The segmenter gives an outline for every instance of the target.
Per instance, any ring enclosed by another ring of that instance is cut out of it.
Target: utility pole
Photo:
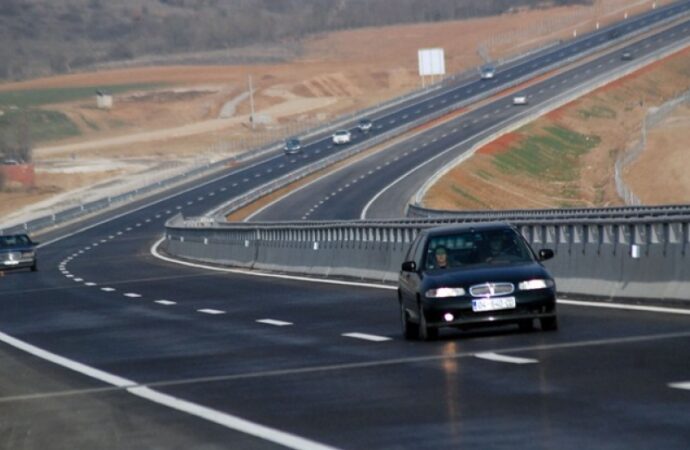
[[[253,92],[252,81],[252,76],[248,74],[248,80],[250,99],[250,105],[251,111],[250,116],[250,120],[252,131],[254,128],[254,113],[255,115],[254,106]]]

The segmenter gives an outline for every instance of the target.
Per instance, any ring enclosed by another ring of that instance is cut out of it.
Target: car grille
[[[485,283],[476,285],[470,287],[470,294],[475,297],[486,297],[502,295],[506,295],[510,294],[514,292],[514,285],[511,283]]]
[[[21,253],[16,253],[10,252],[1,255],[2,260],[11,261],[18,261],[21,257]]]

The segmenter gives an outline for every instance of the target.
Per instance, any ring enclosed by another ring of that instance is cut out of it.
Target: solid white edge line
[[[390,341],[392,338],[387,337],[368,334],[355,332],[350,333],[343,333],[342,336],[344,337],[348,337],[352,338],[365,340],[369,341],[378,342]]]
[[[15,338],[0,331],[0,341],[15,348],[23,351],[39,358],[61,366],[116,387],[128,387],[137,386],[136,382],[108,373],[47,351]]]
[[[137,387],[127,389],[130,393],[154,402],[204,419],[234,430],[293,449],[306,450],[335,450],[335,448],[322,444],[288,433],[254,423],[229,414],[225,413],[158,392],[146,387]]]
[[[150,250],[152,256],[161,260],[180,265],[214,271],[252,276],[292,280],[317,283],[347,286],[371,288],[389,290],[397,290],[397,286],[372,283],[356,282],[337,280],[310,278],[312,277],[258,272],[244,269],[224,268],[177,260],[160,254],[157,250],[159,246],[166,238],[163,237],[154,243]],[[599,303],[561,299],[557,299],[557,303],[567,305],[627,310],[647,312],[654,312],[671,314],[690,315],[690,310],[672,308],[606,303]]]
[[[688,382],[683,382],[669,383],[668,385],[669,387],[677,389],[690,390],[690,381],[686,381]]]
[[[536,359],[515,357],[500,354],[492,352],[484,352],[473,355],[480,359],[488,360],[498,362],[502,362],[516,364],[532,364],[540,362]]]
[[[246,434],[290,448],[301,450],[335,450],[335,448],[328,446],[288,433],[257,424],[246,420],[159,392],[130,380],[111,374],[44,350],[0,332],[0,341],[17,349],[42,359],[89,377],[120,388],[125,388],[130,394],[206,420],[236,431]]]
[[[668,313],[673,314],[690,315],[690,309],[686,310],[676,308],[660,307],[653,306],[631,305],[611,303],[598,303],[582,301],[559,299],[557,303],[576,306],[585,306],[603,308],[628,310],[650,312]]]

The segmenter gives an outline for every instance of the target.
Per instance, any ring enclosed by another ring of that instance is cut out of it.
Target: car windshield
[[[349,131],[338,131],[337,130],[336,135],[342,136],[350,134],[349,133]]]
[[[287,145],[290,146],[298,146],[300,145],[300,141],[298,139],[294,138],[287,140]]]
[[[27,235],[12,235],[10,236],[0,236],[0,248],[10,248],[20,246],[24,246],[32,244],[30,240]]]
[[[463,267],[473,265],[525,263],[533,261],[532,254],[518,234],[513,229],[494,229],[492,230],[477,230],[431,237],[428,244],[425,259],[425,269],[430,270],[435,269]]]

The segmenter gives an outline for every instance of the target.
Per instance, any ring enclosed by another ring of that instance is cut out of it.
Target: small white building
[[[101,91],[96,91],[96,95],[97,105],[98,109],[111,109],[113,105],[113,100],[112,95],[106,93]]]

